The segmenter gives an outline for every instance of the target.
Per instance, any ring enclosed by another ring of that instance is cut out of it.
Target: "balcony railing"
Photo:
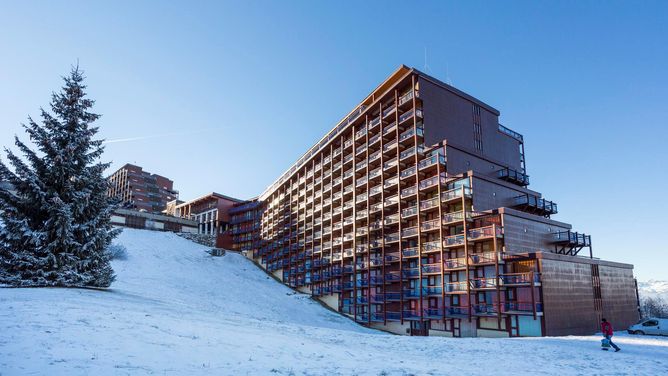
[[[434,220],[429,220],[422,223],[421,224],[421,230],[424,231],[428,231],[440,228],[441,222],[439,219],[432,219]]]
[[[422,251],[426,253],[440,251],[441,249],[440,242],[438,241],[429,241],[431,242],[426,242],[422,244]]]
[[[418,210],[417,206],[413,206],[408,208],[402,209],[401,213],[401,217],[404,218],[410,217],[418,214]]]
[[[408,257],[415,257],[419,255],[419,251],[418,247],[412,247],[408,248],[404,248],[402,251],[402,256],[407,258]]]
[[[401,192],[401,196],[402,198],[409,197],[415,195],[418,191],[418,186],[416,185],[414,186],[402,189]]]
[[[445,156],[444,156],[440,154],[436,154],[429,157],[420,161],[418,164],[418,169],[422,169],[438,164],[445,165]]]
[[[442,201],[449,201],[455,199],[462,198],[462,196],[469,197],[471,197],[471,188],[469,187],[458,187],[453,189],[452,189],[445,192],[442,192]]]
[[[486,264],[493,264],[497,262],[498,258],[500,262],[500,256],[498,253],[490,252],[485,252],[481,253],[474,253],[469,255],[469,259],[471,264],[477,265]]]
[[[521,142],[523,142],[523,136],[519,133],[512,130],[500,124],[498,126],[498,130],[503,133]]]
[[[447,283],[444,285],[446,294],[447,293],[468,292],[468,287],[466,282],[464,281],[460,281],[458,282],[451,282]]]
[[[496,288],[497,286],[497,278],[495,277],[485,277],[481,278],[474,278],[469,280],[470,286],[473,289],[489,289]]]
[[[420,209],[425,210],[433,208],[438,207],[440,203],[438,197],[433,197],[435,198],[428,199],[420,202]]]
[[[421,181],[420,180],[419,186],[420,190],[425,189],[436,185],[440,182],[443,186],[446,182],[446,180],[445,176],[433,176],[429,178]]]
[[[400,235],[397,231],[397,233],[389,234],[385,236],[385,242],[388,243],[395,242],[399,241],[400,237]]]
[[[444,268],[447,270],[459,269],[467,267],[466,266],[466,258],[454,258],[452,259],[445,259],[443,262]]]
[[[529,185],[529,176],[526,174],[510,168],[505,168],[497,171],[497,177],[500,179],[517,184],[523,186]]]
[[[446,247],[451,247],[456,246],[463,245],[465,241],[465,238],[463,234],[459,234],[461,235],[454,235],[448,236],[443,238],[443,246]]]
[[[483,304],[477,304],[473,306],[473,310],[474,314],[479,315],[497,315],[498,313],[498,306],[499,305],[495,304],[481,303]]]
[[[439,263],[436,263],[432,264],[428,264],[422,265],[422,272],[426,274],[428,274],[441,273],[442,269],[441,264]]]
[[[520,207],[525,210],[535,214],[545,215],[549,215],[556,214],[558,210],[557,204],[551,201],[546,200],[530,194],[518,196],[514,198],[513,206]]]
[[[405,269],[402,271],[402,275],[405,277],[418,277],[420,274],[420,270],[417,268],[411,268],[409,269]]]
[[[403,238],[404,237],[417,236],[419,232],[417,226],[412,227],[403,229],[401,233]]]
[[[502,237],[503,233],[503,228],[499,226],[491,225],[493,226],[489,226],[478,228],[470,229],[468,232],[468,236],[469,240],[475,240],[489,238],[498,237]]]
[[[416,166],[412,166],[410,167],[405,169],[400,172],[400,178],[405,178],[410,176],[415,175],[416,171]]]
[[[464,220],[464,211],[460,211],[458,212],[447,213],[443,214],[443,224],[448,224],[458,222],[460,222]],[[470,218],[470,214],[468,211],[466,214],[467,219]]]
[[[412,90],[404,94],[399,98],[398,105],[401,106],[409,102],[413,99],[414,95],[415,92]]]
[[[533,313],[534,308],[536,312],[543,312],[543,304],[539,302],[535,303],[527,302],[505,302],[502,306],[503,311],[507,313],[512,313],[516,312],[523,313]]]
[[[553,234],[553,243],[563,243],[575,246],[587,247],[591,245],[591,236],[569,230],[567,231],[558,232]]]
[[[540,273],[526,272],[528,273],[506,273],[499,276],[502,285],[531,285],[534,283],[540,283]]]

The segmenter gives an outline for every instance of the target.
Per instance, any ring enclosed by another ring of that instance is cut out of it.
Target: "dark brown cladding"
[[[402,334],[456,336],[537,336],[555,333],[592,333],[595,329],[594,323],[605,313],[623,326],[638,317],[635,309],[632,266],[592,259],[590,236],[574,231],[570,225],[550,218],[558,212],[557,204],[530,189],[525,161],[523,136],[498,123],[499,111],[476,99],[417,70],[402,66],[278,179],[258,199],[230,208],[234,249],[241,250],[288,285],[312,295],[333,308],[363,324]],[[570,277],[579,281],[577,286],[560,286]],[[574,304],[563,304],[569,294],[574,294]]]
[[[153,213],[159,213],[165,210],[167,203],[178,198],[178,191],[173,189],[173,181],[165,177],[144,171],[140,166],[130,164],[126,164],[107,178],[110,184],[108,191],[108,196],[119,199],[122,207],[130,209],[141,210]]]

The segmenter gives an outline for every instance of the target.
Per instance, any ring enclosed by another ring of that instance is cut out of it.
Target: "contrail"
[[[159,134],[155,135],[134,137],[105,140],[103,144],[119,143],[126,142],[138,141],[158,138],[174,136],[179,136],[188,135],[206,132],[212,129],[201,129],[199,130],[195,130],[182,132],[178,132]]]

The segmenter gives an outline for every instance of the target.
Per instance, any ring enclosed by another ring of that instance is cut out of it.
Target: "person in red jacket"
[[[610,345],[614,348],[616,353],[617,352],[621,350],[620,349],[617,345],[612,342],[613,330],[613,328],[611,324],[604,318],[602,318],[601,323],[601,330],[604,337],[609,340]]]

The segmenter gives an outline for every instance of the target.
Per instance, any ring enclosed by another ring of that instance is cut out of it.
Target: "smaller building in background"
[[[187,233],[196,234],[198,229],[197,222],[188,219],[175,217],[162,214],[158,214],[122,208],[117,208],[113,213],[111,217],[111,223],[115,226],[142,229],[158,231],[169,231],[179,233]]]
[[[126,164],[107,178],[110,183],[107,196],[119,198],[122,207],[128,209],[132,209],[154,213],[159,213],[165,210],[167,203],[178,198],[178,191],[174,190],[173,185],[173,181],[165,177],[145,171],[139,166],[130,164]]]
[[[165,214],[181,218],[193,220],[197,223],[199,234],[209,235],[216,238],[215,247],[231,249],[232,245],[232,240],[229,231],[229,227],[230,219],[229,210],[242,201],[225,195],[214,192],[205,195],[189,201],[183,202],[174,201],[167,203],[167,208]]]

